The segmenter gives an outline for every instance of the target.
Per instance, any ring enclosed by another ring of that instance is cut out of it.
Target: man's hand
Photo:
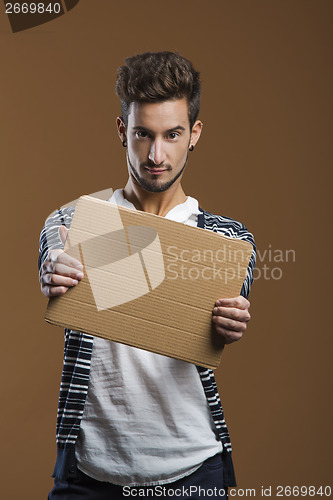
[[[247,323],[250,319],[250,315],[248,310],[250,306],[250,302],[241,295],[234,298],[219,299],[216,303],[216,307],[214,307],[213,312],[212,320],[215,325],[217,332],[224,337],[226,344],[229,344],[240,339],[245,331],[247,326]]]
[[[68,255],[61,249],[50,250],[47,258],[42,265],[41,284],[41,289],[44,295],[49,298],[55,296],[63,295],[68,289],[70,287],[77,285],[79,280],[83,279],[83,266],[78,260]],[[68,231],[64,225],[59,228],[59,235],[63,244],[65,245]]]

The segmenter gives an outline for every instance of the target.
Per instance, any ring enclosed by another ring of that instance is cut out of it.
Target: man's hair
[[[118,68],[115,92],[121,99],[121,106],[122,116],[127,128],[128,120],[129,107],[132,102],[148,103],[146,102],[162,102],[168,100],[186,98],[188,105],[188,109],[190,128],[192,128],[198,116],[200,105],[200,100],[201,86],[199,78],[199,73],[193,67],[191,62],[176,52],[163,51],[154,53],[148,52],[130,57],[125,60],[126,65],[122,66]]]

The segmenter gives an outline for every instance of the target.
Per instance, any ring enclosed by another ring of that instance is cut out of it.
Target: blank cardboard
[[[64,251],[81,261],[84,266],[84,279],[75,287],[68,290],[64,296],[51,298],[44,317],[48,322],[186,361],[215,369],[219,364],[224,344],[223,338],[216,332],[211,320],[213,307],[219,297],[233,297],[239,295],[252,251],[252,245],[247,242],[169,220],[159,216],[118,206],[112,203],[84,195],[78,200]]]

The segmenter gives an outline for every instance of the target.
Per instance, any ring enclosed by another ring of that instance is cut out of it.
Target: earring
[[[122,141],[122,145],[125,149],[127,147],[127,143],[126,140],[124,140]]]
[[[193,151],[194,149],[194,145],[191,145],[189,149],[189,151]]]

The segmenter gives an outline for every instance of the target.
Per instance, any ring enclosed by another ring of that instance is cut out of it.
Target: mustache
[[[162,164],[156,165],[155,163],[151,162],[144,162],[140,165],[143,169],[144,167],[153,168],[161,168],[169,170],[173,169],[171,168],[173,167],[169,164]]]

